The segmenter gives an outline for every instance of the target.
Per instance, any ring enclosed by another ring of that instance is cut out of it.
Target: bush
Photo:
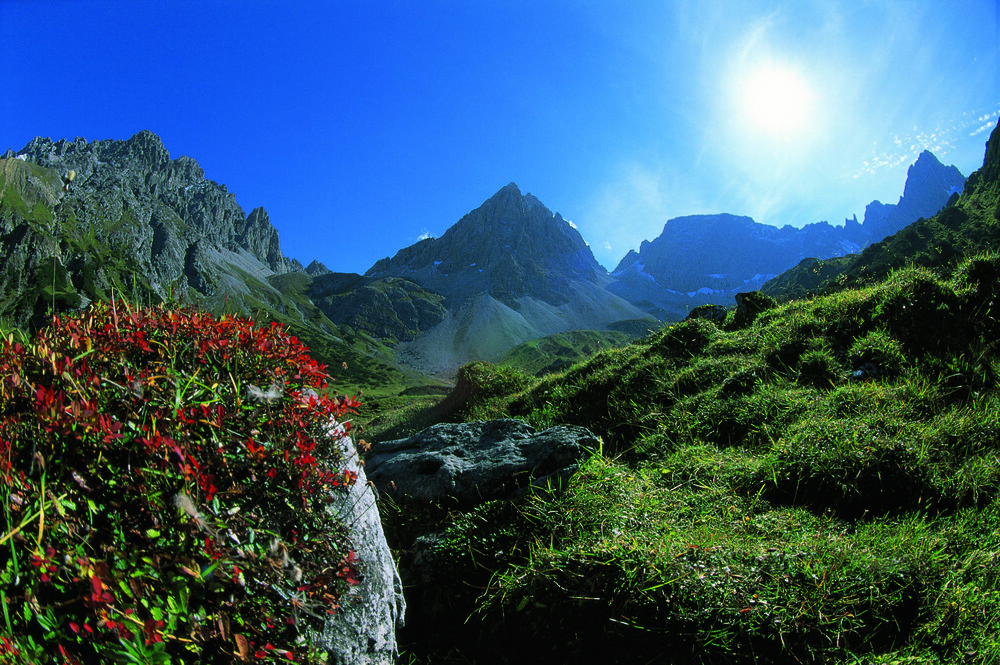
[[[531,378],[514,368],[482,361],[476,361],[464,365],[459,369],[455,386],[445,403],[448,411],[457,409],[463,416],[480,417],[488,411],[491,402],[527,387],[531,382]]]
[[[653,335],[650,339],[650,349],[667,357],[672,356],[687,358],[697,355],[705,349],[709,343],[721,337],[721,333],[716,325],[706,318],[696,318],[666,327],[660,333]]]
[[[256,327],[248,320],[166,308],[133,311],[121,303],[99,304],[75,317],[57,318],[29,344],[9,337],[0,344],[0,482],[5,520],[0,551],[0,587],[3,603],[2,662],[160,662],[299,659],[308,654],[307,631],[322,626],[360,572],[343,524],[325,508],[332,492],[352,485],[357,473],[344,469],[342,442],[350,424],[336,421],[359,405],[354,399],[325,396],[328,374],[282,326]]]

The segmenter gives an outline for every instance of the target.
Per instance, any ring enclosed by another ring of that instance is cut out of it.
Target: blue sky
[[[659,234],[667,218],[725,211],[772,224],[840,223],[874,199],[895,203],[902,190],[907,168],[925,147],[967,175],[981,165],[985,142],[1000,116],[1000,0],[860,0],[595,2],[590,0],[502,2],[221,1],[0,0],[0,75],[6,86],[0,105],[0,150],[23,147],[32,137],[124,139],[145,128],[158,134],[173,157],[188,155],[200,162],[208,178],[227,185],[245,211],[263,205],[279,232],[284,253],[306,263],[317,258],[333,270],[363,272],[376,261],[428,235],[437,236],[512,180],[575,224],[602,264],[611,269],[628,250]]]

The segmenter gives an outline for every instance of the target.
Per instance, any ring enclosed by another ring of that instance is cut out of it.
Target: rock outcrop
[[[359,474],[349,493],[332,493],[329,507],[348,528],[350,536],[363,567],[360,582],[342,603],[340,609],[326,624],[322,635],[317,637],[317,646],[327,651],[332,665],[392,665],[397,655],[395,631],[403,623],[406,607],[400,578],[384,535],[374,493],[365,476],[365,468],[359,463],[356,449],[348,437],[343,440],[347,468]]]
[[[522,421],[505,419],[457,424],[441,424],[430,427],[407,439],[375,443],[366,458],[368,476],[380,490],[395,495],[432,503],[453,499],[464,506],[509,496],[530,484],[544,484],[568,477],[590,450],[598,450],[600,440],[583,427],[559,426],[539,432]]]

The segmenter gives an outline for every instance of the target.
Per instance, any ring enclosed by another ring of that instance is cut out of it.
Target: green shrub
[[[309,654],[308,630],[320,628],[360,572],[343,524],[325,508],[331,493],[352,485],[357,473],[344,469],[340,438],[349,426],[336,421],[359,404],[352,399],[326,396],[326,369],[309,358],[306,348],[276,324],[258,329],[248,320],[166,308],[135,310],[121,303],[99,304],[75,317],[57,318],[29,344],[9,337],[0,346],[0,482],[5,518],[0,545],[0,592],[6,662],[220,662],[236,659],[298,660]]]
[[[941,353],[968,343],[969,321],[963,316],[960,298],[950,286],[937,280],[929,270],[917,268],[909,268],[893,272],[888,279],[878,287],[873,298],[866,303],[865,316],[870,317],[874,324],[885,330],[901,343],[909,352],[918,355],[930,352]]]
[[[458,372],[455,386],[448,398],[451,409],[458,409],[459,413],[474,418],[490,418],[489,409],[498,398],[504,398],[523,389],[532,383],[532,379],[518,369],[482,361],[475,361],[462,366]]]
[[[717,326],[709,320],[703,318],[699,318],[668,326],[661,332],[652,336],[649,341],[650,349],[665,356],[691,357],[699,353],[711,342],[721,337],[721,333]]]

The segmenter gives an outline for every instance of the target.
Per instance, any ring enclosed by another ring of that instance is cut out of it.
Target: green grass
[[[997,319],[992,307],[1000,258],[989,254],[964,262],[948,280],[919,267],[896,270],[882,283],[773,307],[741,330],[697,320],[670,326],[635,344],[599,352],[563,371],[539,378],[483,363],[468,366],[451,397],[453,417],[520,417],[539,427],[562,423],[588,426],[603,439],[603,450],[586,462],[564,490],[539,493],[519,503],[496,502],[464,514],[449,507],[384,506],[392,546],[403,553],[421,530],[438,532],[435,557],[450,574],[410,591],[415,624],[401,633],[407,662],[514,662],[520,660],[704,663],[778,662],[979,663],[1000,660],[995,624],[1000,617],[1000,498],[1000,393],[997,389]]]

